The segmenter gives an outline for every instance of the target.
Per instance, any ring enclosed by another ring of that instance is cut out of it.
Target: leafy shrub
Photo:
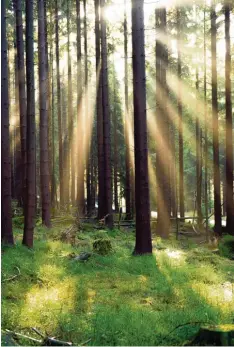
[[[112,249],[111,241],[108,239],[99,239],[93,242],[93,249],[95,253],[97,253],[101,255],[106,255],[110,253]]]

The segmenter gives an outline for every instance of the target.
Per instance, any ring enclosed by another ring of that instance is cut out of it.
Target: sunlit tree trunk
[[[76,11],[77,19],[76,23],[77,35],[77,148],[77,157],[78,155],[77,164],[77,201],[78,211],[81,216],[85,213],[84,185],[84,135],[83,137],[84,131],[84,118],[82,114],[82,82],[81,59],[81,32],[80,9],[80,0],[76,0]]]
[[[104,190],[105,194],[104,198],[105,204],[105,214],[108,216],[105,218],[106,224],[109,228],[113,227],[112,201],[112,191],[111,159],[111,151],[110,128],[110,117],[109,106],[108,71],[107,50],[106,27],[106,20],[104,16],[105,0],[100,0],[101,10],[101,52],[102,64],[101,68],[102,88],[102,101],[103,123],[103,140],[104,162]]]
[[[232,130],[233,126],[232,115],[232,110],[231,87],[231,57],[230,34],[230,12],[231,2],[227,2],[224,8],[225,18],[225,40],[226,46],[225,69],[225,84],[226,106],[226,209],[227,217],[226,224],[227,230],[230,234],[234,235],[234,212],[233,189],[233,137]]]
[[[125,181],[125,190],[126,212],[126,220],[130,220],[131,218],[131,192],[130,171],[130,159],[129,136],[129,127],[130,119],[129,121],[130,114],[129,116],[128,83],[128,32],[127,13],[127,9],[126,0],[124,0],[124,71],[125,75],[124,79],[125,87],[125,168],[126,172]]]
[[[59,52],[59,29],[58,8],[58,0],[55,0],[55,31],[56,53],[56,57],[57,89],[57,102],[58,122],[58,126],[59,148],[59,177],[60,199],[60,207],[64,207],[64,182],[63,163],[63,154],[62,133],[62,127],[61,106],[61,95],[60,74],[60,70],[59,59],[60,61]]]
[[[168,237],[170,228],[170,173],[169,168],[171,160],[170,159],[171,156],[169,142],[169,124],[168,113],[166,108],[167,98],[167,92],[166,71],[168,63],[167,47],[158,40],[156,42],[156,86],[157,90],[156,94],[157,108],[157,128],[158,134],[156,140],[156,161],[157,183],[157,203],[158,219],[157,228],[162,237]],[[166,8],[156,9],[156,30],[166,33]],[[164,157],[166,153],[167,159]]]
[[[179,133],[179,204],[180,218],[184,218],[185,211],[184,210],[184,157],[183,152],[184,154],[183,125],[183,115],[182,102],[181,89],[179,84],[178,86],[178,117],[179,123],[178,127]],[[178,80],[180,81],[182,77],[181,55],[180,43],[181,37],[181,15],[180,10],[178,7],[176,11],[177,25],[177,47],[178,53],[177,68],[177,72]]]
[[[1,184],[2,190],[1,213],[1,239],[3,243],[14,244],[12,229],[12,223],[11,200],[11,171],[10,148],[9,125],[9,102],[8,79],[8,59],[7,50],[6,27],[6,7],[5,0],[2,0],[1,5]]]
[[[19,99],[20,124],[20,132],[21,154],[21,159],[22,181],[22,192],[23,206],[25,206],[24,199],[25,201],[26,177],[26,166],[27,162],[26,147],[27,123],[27,118],[26,111],[27,113],[26,97],[25,74],[24,51],[23,29],[22,16],[22,4],[21,0],[15,0],[16,25],[16,39],[17,59],[18,77]]]
[[[33,25],[33,0],[27,0],[26,3],[26,70],[27,92],[27,170],[26,201],[25,218],[24,227],[23,244],[29,247],[33,247],[33,234],[35,223],[36,201],[36,142],[35,107],[35,93],[34,70],[34,43],[33,34],[34,30]]]
[[[48,115],[47,102],[48,92],[47,88],[48,84],[48,78],[47,71],[48,67],[46,61],[48,62],[48,58],[46,58],[46,44],[45,25],[45,21],[44,0],[38,0],[38,44],[39,76],[39,93],[40,115],[40,170],[41,192],[42,216],[42,223],[47,227],[51,227],[50,216],[50,191],[49,184],[50,180],[49,165],[48,140]]]
[[[114,136],[114,178],[114,204],[116,213],[119,209],[118,194],[118,143],[117,124],[117,120],[116,109],[115,102],[116,104],[115,96],[116,98],[115,81],[116,83],[115,78],[114,76],[114,107],[113,118]]]
[[[134,252],[134,254],[141,254],[152,253],[152,245],[150,225],[150,206],[149,191],[148,168],[148,153],[147,134],[146,111],[146,92],[145,69],[145,54],[144,31],[144,21],[143,0],[132,0],[132,52],[133,56],[132,60],[133,66],[133,81],[134,115],[134,130],[135,152],[135,195],[136,217],[136,242]]]
[[[213,164],[214,186],[214,209],[215,225],[214,229],[217,234],[222,234],[221,225],[221,205],[220,182],[220,175],[219,152],[219,131],[218,116],[217,81],[217,63],[216,52],[217,30],[216,19],[215,4],[214,0],[213,0],[211,7],[211,49],[212,71],[212,115],[213,119],[212,123],[213,127]]]

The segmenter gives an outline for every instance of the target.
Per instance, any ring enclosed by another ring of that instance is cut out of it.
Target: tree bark
[[[185,213],[184,204],[184,158],[183,153],[184,151],[183,146],[184,148],[183,141],[184,143],[183,136],[183,113],[182,102],[181,89],[179,84],[178,89],[178,113],[179,123],[178,127],[179,133],[179,204],[180,218],[184,218]],[[177,72],[178,80],[181,80],[182,76],[181,52],[180,46],[181,34],[181,15],[180,10],[181,9],[177,8],[177,15],[176,13],[177,21],[177,47],[178,53],[177,68]]]
[[[100,48],[100,19],[99,12],[100,0],[95,0],[95,36],[96,58],[96,90],[97,98],[96,96],[97,119],[97,133],[98,155],[98,220],[102,219],[105,215],[104,206],[104,162],[103,139],[103,125],[102,102],[102,77],[100,73],[101,69]]]
[[[17,57],[18,77],[19,99],[20,123],[20,132],[21,154],[21,159],[22,181],[22,203],[25,208],[25,201],[26,179],[27,156],[26,149],[27,122],[27,112],[26,95],[25,74],[24,51],[23,29],[22,16],[22,0],[15,0],[16,26],[16,41]]]
[[[77,27],[77,140],[78,138],[77,147],[78,145],[77,152],[78,159],[77,162],[77,203],[79,215],[83,215],[85,212],[84,186],[84,139],[83,135],[84,131],[84,119],[82,113],[82,82],[81,59],[81,32],[80,9],[80,0],[76,0],[76,3]]]
[[[27,92],[27,161],[27,181],[26,192],[27,198],[26,202],[25,219],[24,227],[23,244],[29,247],[33,247],[33,233],[35,224],[36,202],[36,135],[35,112],[35,98],[34,65],[34,59],[33,18],[33,0],[27,0],[26,3],[26,70]]]
[[[202,225],[202,210],[201,206],[202,200],[202,156],[201,145],[202,137],[200,123],[200,115],[198,109],[196,112],[196,193],[197,191],[196,198],[196,202],[197,216],[198,218],[197,223],[199,227]],[[196,68],[196,89],[197,97],[198,99],[199,87],[199,78],[198,65]]]
[[[112,186],[111,163],[111,152],[110,129],[110,124],[109,101],[108,76],[107,46],[106,31],[106,21],[104,16],[105,0],[100,0],[101,10],[101,50],[102,66],[101,70],[102,82],[102,100],[103,122],[103,141],[104,163],[104,190],[105,194],[104,198],[105,206],[105,215],[108,215],[105,219],[106,225],[110,228],[114,227],[113,226],[112,201],[112,191],[111,184]]]
[[[213,0],[211,6],[211,49],[212,71],[212,115],[213,121],[212,119],[213,133],[213,164],[214,186],[214,209],[215,225],[214,229],[217,234],[221,235],[222,231],[221,224],[221,205],[220,182],[220,175],[219,152],[219,131],[218,116],[217,81],[217,69],[216,46],[216,38],[217,32],[216,19],[215,4],[214,0]]]
[[[127,9],[126,0],[124,0],[124,69],[125,77],[124,75],[125,91],[125,146],[125,168],[126,172],[125,181],[125,190],[126,212],[126,220],[130,220],[132,218],[131,207],[131,192],[130,171],[130,167],[131,165],[130,160],[130,156],[129,133],[129,127],[130,121],[129,117],[130,117],[129,113],[128,86],[128,36]]]
[[[233,125],[232,116],[232,110],[231,87],[231,57],[230,34],[230,9],[231,3],[227,2],[224,8],[225,18],[225,40],[226,46],[225,69],[225,85],[226,107],[226,211],[227,215],[226,222],[227,232],[234,235],[234,212],[233,189],[233,138],[232,129]]]
[[[156,157],[157,179],[157,206],[158,216],[157,229],[160,233],[161,236],[167,238],[170,230],[170,173],[169,166],[171,161],[170,158],[171,154],[168,145],[170,140],[169,131],[169,121],[166,106],[168,95],[167,91],[166,72],[168,61],[168,57],[166,45],[162,44],[158,39],[156,42],[156,85],[157,91],[156,95],[157,109],[157,119],[158,137],[156,140]],[[166,33],[166,8],[156,9],[156,28],[161,32]],[[165,158],[165,152],[168,158]]]
[[[48,71],[46,53],[46,44],[45,25],[45,21],[44,0],[38,0],[38,49],[39,71],[39,93],[40,115],[40,169],[41,191],[42,217],[42,223],[47,227],[51,227],[50,214],[50,186],[49,188],[50,180],[49,164],[48,141],[48,110],[47,105],[48,91],[47,86],[48,88]]]
[[[61,106],[61,90],[60,79],[59,50],[59,29],[58,8],[58,0],[55,0],[55,29],[56,55],[56,59],[57,81],[57,102],[58,122],[58,126],[59,148],[59,177],[60,199],[60,207],[64,207],[64,184],[63,163],[63,159],[62,128]]]
[[[6,7],[5,0],[2,0],[1,5],[1,137],[2,141],[1,146],[1,163],[2,167],[1,176],[2,198],[1,207],[1,231],[2,229],[1,238],[2,242],[8,244],[14,244],[12,228],[11,196],[11,170],[10,149],[9,126],[9,102],[8,79],[8,59],[7,50],[6,27]]]
[[[117,212],[119,211],[118,192],[118,139],[117,128],[117,124],[116,105],[115,107],[116,99],[115,80],[115,75],[114,78],[114,103],[113,107],[114,107],[113,117],[114,135],[114,201],[115,211]]]
[[[141,254],[152,253],[152,245],[150,225],[150,212],[149,191],[148,168],[148,155],[147,134],[146,111],[146,93],[145,70],[145,54],[144,31],[144,21],[143,0],[132,0],[132,52],[133,56],[132,60],[133,66],[133,81],[134,115],[134,131],[135,153],[135,195],[136,217],[136,240],[134,254]]]

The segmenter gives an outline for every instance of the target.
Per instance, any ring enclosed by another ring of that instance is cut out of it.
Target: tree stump
[[[202,326],[192,341],[185,345],[202,346],[233,346],[234,340],[234,324],[224,324],[222,325],[213,325],[215,326],[210,325]]]

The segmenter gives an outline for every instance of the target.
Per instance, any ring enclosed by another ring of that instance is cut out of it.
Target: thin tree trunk
[[[179,84],[178,86],[178,113],[179,123],[178,127],[179,133],[179,204],[180,218],[184,218],[185,211],[184,210],[184,158],[183,153],[184,151],[183,146],[184,148],[183,139],[183,115],[182,102],[181,89]],[[178,57],[177,66],[177,75],[179,80],[181,80],[182,76],[181,55],[180,47],[181,31],[181,15],[180,10],[181,9],[177,8],[177,42]]]
[[[157,186],[157,204],[158,218],[157,229],[162,237],[168,237],[170,229],[170,175],[169,166],[171,161],[170,158],[171,154],[169,148],[169,121],[166,108],[167,98],[168,98],[166,76],[166,71],[168,63],[167,47],[158,40],[156,42],[156,83],[157,91],[156,95],[157,107],[157,119],[158,137],[156,143],[156,148]],[[156,9],[156,28],[160,31],[166,33],[166,8]],[[165,152],[169,158],[165,160]]]
[[[219,152],[219,131],[218,116],[217,81],[217,69],[216,46],[216,39],[217,41],[216,34],[217,34],[216,19],[215,4],[213,0],[211,7],[211,49],[212,71],[212,110],[213,122],[212,120],[213,128],[213,164],[214,186],[214,206],[215,214],[214,212],[215,222],[215,232],[220,235],[222,233],[221,224],[221,205],[220,182],[220,175]]]
[[[197,191],[196,198],[196,203],[197,215],[198,219],[197,221],[199,228],[202,224],[202,211],[201,207],[202,197],[202,165],[201,156],[202,158],[201,146],[202,136],[201,138],[200,116],[200,115],[197,109],[196,122],[196,193]],[[198,99],[199,87],[199,78],[198,65],[196,68],[196,87],[197,97]]]
[[[207,58],[206,41],[206,10],[204,7],[204,118],[205,130],[204,134],[205,140],[204,157],[204,171],[205,169],[204,178],[204,198],[205,210],[206,230],[206,236],[208,242],[208,189],[208,139],[207,132],[208,128],[207,115],[207,71],[206,62]]]
[[[17,57],[18,77],[19,99],[20,123],[20,132],[21,154],[21,159],[22,181],[22,203],[25,208],[25,202],[26,180],[27,156],[26,149],[27,121],[27,114],[26,95],[25,74],[24,51],[23,29],[22,16],[22,0],[15,0],[16,24],[16,41]]]
[[[59,176],[60,198],[60,207],[64,207],[64,183],[63,164],[63,154],[62,133],[62,127],[61,106],[61,93],[60,76],[60,72],[59,59],[60,61],[59,52],[59,29],[58,8],[58,0],[55,0],[55,31],[56,35],[55,39],[56,45],[56,59],[57,81],[57,102],[58,122],[58,126],[59,148]]]
[[[132,29],[133,79],[134,115],[134,130],[135,152],[135,193],[136,197],[135,201],[136,211],[136,242],[134,252],[134,254],[141,254],[152,253],[152,245],[150,225],[150,208],[149,191],[148,168],[148,155],[147,134],[146,111],[146,93],[145,70],[145,54],[144,31],[144,21],[143,0],[132,0]]]
[[[78,145],[77,152],[78,157],[77,164],[78,168],[77,169],[77,203],[79,215],[83,215],[85,212],[84,186],[84,135],[83,137],[84,129],[84,118],[82,114],[82,82],[81,59],[81,33],[80,10],[80,0],[76,0],[77,27],[77,136],[78,140],[77,145]]]
[[[106,31],[106,21],[104,16],[105,0],[100,0],[101,10],[101,47],[102,67],[101,71],[102,81],[102,100],[103,122],[103,140],[104,162],[104,190],[105,194],[104,198],[105,204],[105,214],[108,216],[105,218],[106,224],[109,228],[113,227],[112,201],[112,191],[111,184],[112,186],[111,169],[111,151],[110,128],[110,124],[109,101],[108,76],[107,46]]]
[[[125,168],[126,172],[125,181],[125,190],[126,212],[126,220],[130,220],[132,216],[131,211],[131,193],[130,172],[130,157],[129,134],[129,127],[130,119],[129,121],[130,114],[129,116],[128,83],[128,32],[127,13],[127,9],[126,0],[124,0],[124,71],[125,75],[124,79],[125,87]]]
[[[117,128],[117,124],[116,105],[115,107],[116,99],[115,80],[115,75],[114,78],[114,111],[113,116],[114,134],[114,204],[116,213],[118,211],[119,211],[118,192],[118,139]]]
[[[51,227],[50,216],[50,191],[49,184],[50,180],[49,165],[48,140],[48,126],[47,91],[48,81],[47,68],[48,58],[46,58],[46,44],[45,25],[45,21],[44,0],[38,0],[38,44],[39,76],[39,92],[40,114],[40,169],[41,191],[42,217],[42,223],[47,227]]]
[[[232,110],[231,87],[231,57],[230,34],[230,11],[231,3],[227,3],[224,8],[225,16],[225,38],[226,46],[225,69],[225,84],[226,106],[226,200],[227,204],[226,207],[227,213],[227,217],[226,222],[227,232],[234,235],[234,211],[233,188],[233,138],[232,129],[233,125],[232,116]]]
[[[23,244],[29,247],[33,247],[33,233],[35,224],[36,202],[36,142],[35,107],[35,98],[34,65],[34,59],[33,18],[33,0],[27,0],[26,3],[26,69],[27,91],[27,182],[26,191],[27,197],[25,215],[24,231],[23,240]]]
[[[1,169],[2,167],[1,176],[2,197],[1,208],[1,238],[3,243],[10,244],[14,244],[12,229],[12,223],[11,200],[11,171],[10,148],[9,125],[9,102],[8,79],[8,59],[7,50],[6,27],[6,7],[5,0],[2,0],[1,5],[1,142]]]
[[[100,49],[100,17],[99,12],[100,0],[95,0],[95,34],[96,56],[96,90],[97,98],[96,96],[97,118],[97,132],[98,154],[98,220],[102,219],[105,215],[104,206],[104,162],[103,139],[103,125],[102,102],[102,85],[101,80],[102,78],[100,72],[101,68]]]

